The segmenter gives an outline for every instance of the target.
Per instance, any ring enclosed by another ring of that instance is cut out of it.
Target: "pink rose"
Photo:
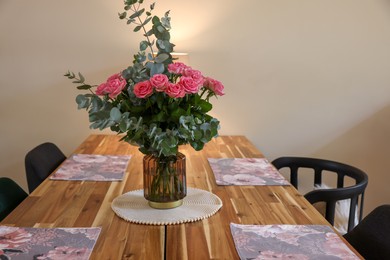
[[[164,74],[156,74],[151,77],[153,78],[150,78],[150,82],[153,87],[155,87],[156,91],[161,92],[163,92],[164,91],[166,87],[168,82],[169,82],[168,77]]]
[[[197,82],[191,77],[182,76],[178,84],[180,84],[183,88],[185,92],[189,94],[192,93],[197,93],[199,90],[201,86],[198,82]]]
[[[202,73],[198,70],[193,69],[189,67],[187,68],[183,71],[183,76],[193,77],[191,76],[195,75],[201,75]]]
[[[101,84],[97,87],[96,92],[96,94],[99,95],[103,96],[103,95],[107,94],[105,88],[106,90],[106,82]]]
[[[153,93],[153,88],[150,82],[148,81],[141,81],[143,82],[136,83],[134,86],[134,87],[133,91],[136,96],[136,97],[141,98],[145,98],[149,96]]]
[[[186,64],[179,62],[175,62],[177,63],[172,63],[168,65],[168,70],[170,73],[181,74],[183,73],[185,69],[190,68],[189,66],[185,65]]]
[[[110,98],[114,98],[120,94],[121,92],[125,87],[127,83],[125,79],[120,75],[122,74],[115,74],[108,78],[106,82],[101,84],[97,87],[96,94],[99,95],[104,95],[108,94]]]
[[[207,77],[205,81],[204,86],[212,91],[217,95],[221,96],[224,95],[224,91],[223,93],[224,88],[223,84],[220,81]]]
[[[203,85],[204,81],[204,77],[200,71],[198,70],[194,70],[190,68],[185,70],[184,69],[183,75],[186,76],[190,77],[200,85]]]
[[[181,84],[178,84],[168,83],[168,85],[165,91],[165,93],[169,96],[173,98],[181,98],[185,96],[185,92]]]

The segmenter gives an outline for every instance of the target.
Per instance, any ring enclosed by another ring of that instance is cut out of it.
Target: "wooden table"
[[[187,157],[187,186],[207,190],[217,195],[223,202],[223,206],[215,215],[202,221],[178,225],[160,226],[133,224],[118,217],[111,209],[111,203],[114,198],[129,191],[142,188],[142,155],[135,147],[123,142],[118,142],[119,137],[115,135],[90,135],[73,153],[120,155],[132,154],[132,158],[129,165],[123,182],[55,181],[47,179],[0,224],[27,227],[103,227],[90,259],[238,259],[229,226],[231,222],[241,224],[329,224],[304,198],[293,186],[217,186],[207,158],[228,158],[263,157],[262,153],[257,149],[243,136],[221,136],[208,143],[201,152],[194,151],[190,146],[184,146],[179,149]]]

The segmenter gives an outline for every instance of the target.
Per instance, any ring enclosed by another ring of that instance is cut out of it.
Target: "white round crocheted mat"
[[[134,223],[154,225],[167,225],[198,221],[209,217],[216,213],[222,206],[222,202],[218,196],[207,191],[194,188],[187,188],[187,195],[183,200],[183,204],[177,208],[169,209],[155,209],[150,207],[147,200],[143,197],[143,190],[135,190],[121,195],[114,199],[111,205],[114,212],[120,217],[126,220]]]

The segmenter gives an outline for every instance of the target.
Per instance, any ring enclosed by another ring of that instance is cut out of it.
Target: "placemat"
[[[85,154],[74,154],[66,159],[64,163],[60,167],[50,178],[52,180],[73,180],[96,181],[120,181],[122,180],[130,159],[131,159],[131,155],[107,155]]]
[[[42,228],[22,227],[0,226],[0,259],[11,259],[15,260],[30,259],[67,259],[88,260],[101,231],[101,227],[87,228]]]
[[[264,158],[208,158],[209,163],[214,173],[217,185],[291,185],[268,160]]]
[[[194,188],[187,188],[187,195],[183,200],[183,204],[177,208],[169,209],[156,209],[152,208],[148,205],[148,201],[144,197],[143,190],[137,190],[126,193],[114,199],[111,205],[114,212],[120,217],[128,221],[135,223],[153,225],[167,225],[198,221],[209,217],[216,213],[222,206],[222,202],[218,196],[207,191]]]
[[[231,223],[230,226],[236,249],[241,259],[303,259],[307,260],[328,259],[359,259],[348,247],[334,231],[329,226],[321,225],[242,225]]]

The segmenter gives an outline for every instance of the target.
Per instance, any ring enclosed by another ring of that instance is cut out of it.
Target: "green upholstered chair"
[[[1,177],[0,180],[0,221],[2,220],[22,202],[28,195],[18,184],[11,179],[5,177]]]
[[[66,158],[66,157],[63,153],[54,143],[47,142],[41,144],[34,148],[26,154],[25,158],[25,162],[26,176],[28,185],[29,193],[33,192]]]

